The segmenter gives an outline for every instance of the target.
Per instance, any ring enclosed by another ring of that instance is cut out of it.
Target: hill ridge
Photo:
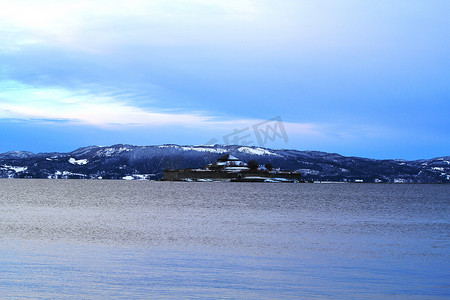
[[[11,151],[0,154],[0,178],[66,178],[119,179],[131,176],[142,179],[160,179],[164,170],[171,169],[198,168],[215,161],[224,154],[230,154],[244,161],[256,160],[262,165],[270,162],[274,167],[286,170],[297,170],[301,172],[305,180],[357,181],[372,182],[403,183],[450,183],[450,156],[445,156],[428,159],[409,160],[395,159],[376,159],[352,156],[344,156],[339,154],[313,150],[303,151],[292,149],[273,149],[264,147],[236,145],[184,145],[170,144],[146,146],[142,146],[127,144],[117,144],[109,146],[91,146],[81,147],[70,152],[35,153],[24,151]]]

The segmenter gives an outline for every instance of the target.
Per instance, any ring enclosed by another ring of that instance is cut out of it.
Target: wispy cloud
[[[91,93],[88,91],[73,91],[61,88],[35,87],[14,81],[4,81],[0,83],[0,117],[31,119],[71,120],[82,123],[100,126],[127,125],[182,125],[197,124],[211,120],[211,118],[195,113],[180,113],[176,114],[164,112],[145,110],[114,98],[113,96]]]
[[[209,129],[214,128],[218,130],[231,130],[235,128],[247,127],[262,121],[258,119],[242,119],[230,118],[226,119],[202,112],[174,112],[138,107],[123,100],[120,93],[94,93],[87,90],[71,90],[55,87],[37,87],[10,80],[8,81],[0,81],[0,119],[11,118],[42,122],[53,121],[102,127],[139,126],[180,126],[200,129],[205,127]],[[318,127],[312,124],[286,123],[287,128],[297,134],[318,134]],[[120,96],[114,98],[115,94]]]

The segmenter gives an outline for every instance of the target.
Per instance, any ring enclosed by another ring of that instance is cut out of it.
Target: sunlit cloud
[[[176,112],[138,107],[119,98],[116,98],[109,93],[102,94],[90,92],[86,90],[76,91],[54,87],[36,87],[10,80],[0,82],[0,118],[9,118],[47,122],[51,120],[76,124],[91,125],[99,127],[149,126],[180,126],[200,129],[205,127],[209,129],[226,130],[248,127],[264,120],[256,119],[221,118],[204,112]],[[312,124],[286,123],[287,128],[297,134],[318,134],[318,127]]]
[[[86,91],[72,91],[61,88],[44,88],[34,87],[13,81],[1,82],[0,101],[0,117],[4,117],[31,119],[64,119],[82,123],[100,126],[127,125],[183,125],[196,124],[210,120],[210,118],[196,113],[189,114],[185,113],[174,114],[161,112],[150,111],[119,101],[108,95],[92,94]]]

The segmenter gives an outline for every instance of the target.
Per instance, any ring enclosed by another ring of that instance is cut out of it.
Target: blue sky
[[[241,140],[243,144],[302,150],[318,150],[362,157],[416,159],[450,155],[450,20],[450,2],[442,0],[377,1],[227,0],[132,0],[122,1],[0,0],[0,151],[25,150],[36,152],[70,151],[82,146],[127,143],[140,145],[225,143],[224,138],[237,130],[249,137]],[[262,144],[255,139],[254,125],[277,117],[281,118],[287,139],[275,136]]]

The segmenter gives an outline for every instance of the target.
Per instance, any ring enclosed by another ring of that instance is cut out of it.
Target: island
[[[302,182],[301,173],[294,171],[290,171],[275,169],[269,164],[263,166],[259,165],[256,161],[252,160],[247,163],[240,160],[236,157],[230,154],[226,154],[218,159],[217,162],[209,164],[202,168],[194,169],[168,169],[164,171],[162,180],[169,181],[186,181],[209,182],[219,181],[232,182]]]

